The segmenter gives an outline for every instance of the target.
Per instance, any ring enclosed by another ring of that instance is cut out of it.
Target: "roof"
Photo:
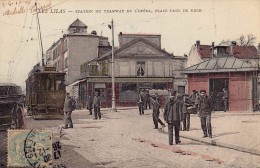
[[[198,51],[202,59],[209,58],[213,57],[212,56],[212,46],[210,45],[199,45],[199,47]]]
[[[257,50],[255,46],[233,46],[233,50],[232,48],[233,51],[234,57],[243,59],[250,58],[259,58],[259,56],[257,54]],[[233,54],[231,53],[231,49],[232,47],[230,46],[227,48],[227,52],[231,54],[229,55]]]
[[[257,53],[257,50],[255,46],[216,46],[213,48],[221,48],[225,47],[226,48],[226,52],[230,55],[233,55],[234,57],[242,59],[257,58],[259,57]],[[200,55],[202,59],[208,59],[212,58],[212,46],[210,45],[199,45],[199,50],[198,48],[199,55]],[[231,53],[231,48],[234,51],[232,52]]]
[[[157,46],[152,43],[149,42],[149,41],[142,38],[137,38],[133,40],[128,43],[127,43],[123,45],[118,49],[114,51],[114,53],[115,55],[120,52],[129,47],[141,41],[148,45],[149,45],[158,50],[162,52],[168,56],[173,58],[173,55],[169,53]],[[97,58],[91,61],[98,61],[110,58],[111,56],[112,58],[112,51],[111,51],[107,53],[102,56]]]
[[[258,69],[258,62],[257,58],[256,60],[239,59],[235,57],[217,57],[210,59],[198,64],[192,66],[187,68],[182,72],[185,74],[189,74],[206,73],[210,73],[229,72],[236,72],[253,71],[257,71]]]
[[[68,27],[71,28],[76,27],[87,28],[87,26],[82,22],[78,19],[77,19]]]
[[[12,86],[16,87],[17,85],[13,83],[0,83],[0,86]]]

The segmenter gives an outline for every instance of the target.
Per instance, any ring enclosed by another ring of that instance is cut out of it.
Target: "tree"
[[[247,34],[247,36],[246,36],[242,34],[238,39],[234,40],[228,40],[230,39],[226,40],[222,40],[219,45],[231,45],[232,41],[236,41],[237,45],[242,46],[251,46],[255,43],[256,37],[252,34]]]

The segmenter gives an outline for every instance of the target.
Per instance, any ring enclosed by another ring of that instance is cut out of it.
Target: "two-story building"
[[[120,33],[118,37],[119,39],[119,48],[114,51],[115,82],[115,90],[117,106],[136,106],[138,99],[139,91],[142,89],[152,89],[163,90],[174,89],[174,80],[180,85],[179,89],[185,90],[186,81],[180,74],[176,74],[176,79],[174,79],[173,73],[175,69],[184,67],[186,62],[187,57],[177,57],[161,48],[161,35],[145,34],[126,34]],[[111,107],[112,90],[111,89],[111,77],[112,71],[111,66],[112,52],[107,53],[98,57],[91,61],[87,62],[81,66],[81,70],[82,74],[81,79],[87,79],[84,81],[80,82],[80,100],[83,105],[86,100],[86,94],[93,94],[94,91],[99,91],[103,100],[103,107]]]

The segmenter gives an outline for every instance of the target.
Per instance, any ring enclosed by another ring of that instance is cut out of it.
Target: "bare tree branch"
[[[252,34],[248,34],[247,37],[247,41],[246,45],[249,46],[254,44],[255,42],[256,37]]]

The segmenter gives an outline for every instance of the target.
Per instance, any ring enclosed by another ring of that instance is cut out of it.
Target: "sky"
[[[189,53],[191,47],[198,39],[203,44],[209,45],[213,42],[218,45],[223,39],[235,40],[242,35],[252,34],[256,36],[255,45],[260,44],[260,0],[224,0],[220,1],[214,0],[195,0],[191,1],[185,0],[118,0],[90,0],[86,1],[82,0],[38,0],[37,5],[38,9],[44,9],[38,14],[40,24],[43,48],[44,54],[51,45],[65,34],[70,24],[78,18],[88,26],[88,33],[95,29],[98,35],[107,36],[111,43],[112,34],[107,25],[114,19],[115,37],[115,46],[118,46],[118,32],[127,33],[161,34],[161,46],[168,52],[178,56],[182,56]],[[12,82],[24,87],[29,72],[35,64],[41,60],[41,52],[39,36],[37,24],[37,16],[34,11],[35,5],[35,0],[0,0],[0,83],[5,82]]]

